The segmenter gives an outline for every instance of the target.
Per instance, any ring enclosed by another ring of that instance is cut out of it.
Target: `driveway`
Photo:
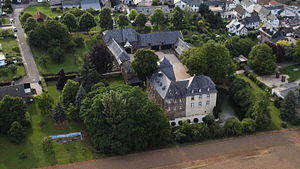
[[[14,25],[17,29],[17,37],[19,44],[20,49],[22,56],[25,69],[26,69],[27,75],[18,81],[17,80],[16,84],[25,83],[37,83],[40,79],[39,71],[38,70],[34,59],[29,45],[27,41],[26,36],[20,22],[19,17],[20,14],[23,9],[28,6],[28,4],[26,5],[15,5],[14,8],[13,19],[14,17],[15,21]]]
[[[45,167],[42,169],[137,169],[156,168],[169,169],[190,168],[213,169],[265,169],[269,168],[276,169],[300,169],[300,128],[296,129],[285,130],[262,133],[256,135],[212,141],[204,143],[181,147],[170,148],[132,154],[121,156],[117,156],[94,160],[87,161],[49,167]]]

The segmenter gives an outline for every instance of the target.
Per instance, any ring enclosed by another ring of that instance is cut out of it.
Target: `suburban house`
[[[2,67],[6,65],[7,63],[6,64],[6,59],[5,55],[1,52],[0,53],[0,67]]]
[[[183,36],[180,31],[139,34],[133,29],[118,29],[116,30],[108,30],[103,32],[103,39],[115,61],[121,70],[123,78],[127,84],[134,85],[138,85],[141,83],[131,66],[131,62],[133,59],[133,53],[138,49],[143,48],[155,50],[157,52],[161,52],[163,49],[171,53],[161,53],[162,57],[157,70],[147,78],[147,90],[149,93],[149,98],[161,105],[168,113],[171,125],[175,126],[180,124],[184,120],[188,120],[191,122],[197,123],[202,121],[202,117],[212,112],[216,104],[217,93],[215,85],[209,77],[203,76],[194,76],[192,77],[186,73],[186,70],[176,56],[179,55],[184,51],[192,47],[183,40]],[[176,63],[172,62],[173,64],[167,59],[167,55],[172,55],[172,58],[177,59]],[[173,70],[173,65],[177,66]]]
[[[241,23],[249,30],[257,30],[261,21],[259,17],[260,16],[254,15],[250,16],[252,17],[247,17],[241,20]]]
[[[44,22],[47,18],[48,16],[42,13],[42,12],[38,12],[33,16],[37,21],[38,22]]]
[[[35,93],[34,89],[31,89],[30,83],[27,83],[23,84],[15,85],[0,87],[0,99],[7,95],[15,97],[20,97],[26,102],[32,101],[33,99],[33,94]]]
[[[176,126],[181,124],[185,120],[191,123],[198,123],[202,122],[202,118],[209,114],[213,114],[213,110],[216,105],[217,91],[214,83],[209,77],[201,75],[202,76],[194,76],[187,79],[177,81],[174,72],[173,67],[170,63],[168,59],[164,58],[158,63],[158,69],[148,78],[147,83],[147,90],[149,94],[149,98],[160,104],[163,109],[167,112],[170,122],[171,126]]]
[[[201,5],[202,1],[203,0],[174,0],[174,3],[175,7],[177,6],[181,8],[182,9],[187,9],[191,11],[196,12],[199,10],[199,6]]]
[[[170,14],[170,10],[168,6],[167,5],[163,5],[161,6],[143,6],[143,7],[141,6],[129,7],[126,12],[129,13],[131,9],[136,9],[138,13],[142,13],[147,16],[149,16],[153,13],[155,9],[161,9],[164,13],[165,15],[169,16]]]
[[[81,9],[86,10],[90,8],[94,9],[95,10],[99,10],[101,9],[100,5],[99,0],[80,0],[81,5]]]
[[[279,5],[273,6],[274,5],[270,6],[265,6],[266,10],[267,8],[271,13],[272,14],[276,16],[279,16],[282,11],[283,11],[284,7],[283,5]]]
[[[234,12],[232,11],[226,11],[221,13],[221,17],[222,19],[226,19],[230,20],[231,19],[235,19],[235,15],[236,16]]]
[[[287,83],[272,89],[272,94],[273,94],[279,97],[284,99],[289,92],[291,91],[295,93],[295,94],[299,92],[299,82],[289,82],[291,83]]]
[[[235,5],[237,6],[233,9],[233,12],[235,16],[235,18],[240,19],[247,18],[245,17],[249,17],[252,15],[246,11],[242,6],[238,4],[239,5]]]
[[[283,31],[277,29],[271,26],[264,25],[263,27],[259,29],[260,34],[258,38],[261,42],[265,42],[276,43],[277,41],[284,40],[288,40],[288,38],[284,35]]]
[[[231,34],[238,36],[247,35],[248,33],[248,31],[244,24],[243,24],[237,20],[235,19],[233,19],[230,23],[226,25],[226,28],[228,28],[228,32]]]

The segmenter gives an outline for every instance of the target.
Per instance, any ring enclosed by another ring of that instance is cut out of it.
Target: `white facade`
[[[192,5],[188,4],[181,0],[177,1],[175,1],[175,7],[177,7],[177,6],[181,8],[182,9],[186,9],[194,12],[198,12],[199,8],[200,5]]]
[[[237,20],[235,19],[233,20],[227,25],[226,24],[226,28],[228,28],[228,32],[237,36],[247,35],[248,33],[248,31],[246,27],[244,26],[246,25],[244,25]]]
[[[208,114],[213,113],[213,110],[216,105],[217,93],[213,93],[209,94],[206,94],[190,96],[186,97],[186,116],[204,115],[204,116]]]

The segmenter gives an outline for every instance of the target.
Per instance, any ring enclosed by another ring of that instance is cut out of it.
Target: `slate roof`
[[[266,9],[271,10],[277,10],[278,9],[283,10],[284,8],[284,6],[282,5],[278,5],[274,6],[265,6]]]
[[[219,6],[224,7],[226,5],[226,1],[222,0],[212,0],[214,1],[210,1],[204,2],[209,6],[218,6],[221,7]]]
[[[130,42],[136,42],[137,40],[137,34],[135,30],[133,29],[117,29],[115,30],[108,30],[103,32],[103,38],[106,43],[112,38],[118,43],[126,43],[127,41]]]
[[[168,74],[172,74],[173,70],[173,68],[170,63],[166,58],[163,58],[160,62],[161,65],[166,65],[168,66],[164,66],[165,70],[164,70],[160,67],[151,75],[149,79],[152,84],[161,97],[165,99],[169,99],[180,98],[193,95],[205,94],[209,93],[213,93],[217,92],[215,85],[215,83],[208,77],[203,75],[199,76],[194,76],[185,80],[177,81],[170,79]]]
[[[254,15],[250,16],[252,17],[247,17],[241,20],[241,23],[245,25],[253,23],[260,22],[261,21],[259,17],[260,16]]]
[[[246,11],[242,6],[238,4],[239,5],[236,5],[235,9],[234,7],[234,11],[235,11],[242,16],[246,13]]]
[[[99,10],[101,9],[100,5],[99,0],[80,0],[81,6],[82,9],[85,10],[91,8],[95,10]]]
[[[174,3],[174,4],[181,1],[185,2],[186,4],[193,5],[200,5],[202,2],[202,0],[175,0]]]
[[[173,67],[172,65],[166,57],[164,57],[159,63],[158,69],[162,71],[170,80],[175,81],[176,81],[176,78],[174,72]]]
[[[161,44],[168,45],[174,44],[177,42],[178,38],[183,38],[183,36],[180,31],[176,31],[172,32],[161,32],[157,33],[141,34],[138,37],[138,46],[142,47],[149,46],[150,43],[152,45],[150,46],[163,45]]]
[[[184,51],[190,49],[188,48],[192,48],[192,45],[184,41],[182,38],[178,38],[177,42],[175,44],[176,47],[175,50],[179,55]]]
[[[260,13],[258,14],[266,17],[270,14],[270,10],[269,10],[264,7],[262,7],[258,13]]]
[[[62,6],[65,7],[72,7],[70,6],[74,7],[79,6],[81,5],[80,0],[62,0]]]
[[[49,3],[52,7],[53,6],[62,5],[62,0],[50,0]]]
[[[241,2],[245,7],[249,7],[249,6],[253,5],[253,2],[252,2],[248,0],[242,0],[242,2]]]
[[[162,9],[163,12],[167,15],[171,14],[170,13],[170,11],[169,6],[165,5],[161,5],[163,6],[144,6],[130,7],[130,11],[132,9],[136,9],[137,11],[137,12],[145,14],[146,16],[150,16],[154,11],[156,9]]]
[[[110,40],[107,44],[107,46],[110,51],[113,55],[117,61],[119,65],[120,65],[126,61],[130,60],[130,57],[125,50],[121,47],[119,45],[114,39],[110,39]]]
[[[277,32],[273,34],[271,39],[270,40],[271,42],[276,43],[277,41],[284,40],[288,40],[286,36],[283,35],[282,31],[277,31]]]
[[[1,99],[5,96],[7,95],[15,97],[28,98],[29,98],[33,95],[30,93],[25,93],[25,86],[28,86],[29,85],[29,89],[30,88],[30,84],[20,84],[21,85],[15,85],[0,87],[0,97]],[[27,87],[26,88],[27,90]]]

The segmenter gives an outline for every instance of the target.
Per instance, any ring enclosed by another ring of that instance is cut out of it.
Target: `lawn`
[[[289,75],[288,81],[290,82],[293,81],[300,79],[300,71],[298,70],[298,71],[293,71],[293,69],[297,68],[299,69],[300,68],[299,66],[295,65],[291,66],[285,67],[284,68],[280,68],[279,70],[281,74],[285,74]]]
[[[281,127],[282,122],[280,118],[280,110],[274,106],[274,103],[270,101],[270,104],[268,108],[270,109],[271,120],[271,124],[270,124],[269,128],[273,130],[276,129],[280,129]],[[258,95],[265,93],[265,91],[260,88],[251,80],[245,76],[243,75],[236,75],[239,77],[243,79],[250,84],[251,88],[253,89],[252,91],[256,93]]]
[[[10,24],[10,20],[7,18],[0,18],[2,22],[2,25],[5,25]]]
[[[60,12],[55,12],[51,10],[50,5],[46,3],[43,3],[45,4],[35,6],[31,6],[24,9],[23,13],[28,13],[32,15],[34,15],[38,12],[41,12],[46,15],[53,18],[54,17],[59,16],[63,13],[59,11]]]
[[[1,82],[8,81],[12,81],[15,75],[16,76],[25,76],[26,74],[26,72],[24,66],[17,66],[17,70],[16,73],[9,72],[7,76],[0,76],[0,80]],[[4,69],[2,68],[0,68],[0,69]]]
[[[48,93],[54,98],[55,103],[59,102],[59,98],[61,94],[62,91],[57,90],[56,87],[56,83],[58,82],[54,81],[50,81],[52,82],[47,82],[48,89]]]
[[[15,47],[15,50],[20,47],[18,45],[18,44],[15,38],[6,38],[4,39],[0,39],[0,43],[2,46],[2,52],[6,57],[15,56],[20,56],[20,53],[18,52],[13,50]]]

